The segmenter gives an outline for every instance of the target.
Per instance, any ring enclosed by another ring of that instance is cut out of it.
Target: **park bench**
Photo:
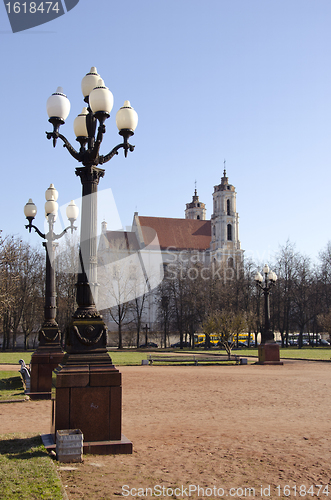
[[[25,393],[29,393],[30,391],[30,377],[31,377],[29,368],[26,365],[23,359],[21,359],[20,358],[19,363],[21,366],[21,367],[19,371],[21,375],[23,381],[24,391]]]
[[[238,365],[240,362],[240,357],[237,355],[231,355],[230,358],[227,356],[221,356],[215,355],[211,356],[197,355],[190,355],[170,356],[154,355],[150,354],[147,359],[150,366],[156,362],[165,363],[192,363],[196,366],[200,363],[218,363],[222,362],[235,361]]]

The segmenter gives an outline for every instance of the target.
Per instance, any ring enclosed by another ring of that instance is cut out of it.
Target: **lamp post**
[[[30,396],[33,399],[50,399],[51,395],[52,381],[52,372],[59,364],[63,357],[63,353],[60,342],[60,332],[56,319],[56,284],[54,258],[55,241],[61,238],[70,228],[72,233],[75,228],[74,223],[78,215],[78,209],[73,200],[67,207],[66,212],[70,225],[59,234],[54,234],[54,225],[57,217],[58,205],[57,200],[59,194],[52,183],[45,193],[46,202],[45,205],[45,214],[48,225],[48,231],[45,235],[32,223],[37,213],[37,207],[30,198],[28,202],[24,207],[24,213],[29,223],[26,227],[30,233],[33,228],[41,238],[47,241],[43,242],[46,252],[46,279],[45,296],[44,319],[42,327],[39,333],[39,345],[37,349],[33,354],[31,358],[31,373]]]
[[[277,275],[269,269],[269,267],[266,263],[263,268],[263,277],[259,271],[255,276],[256,286],[261,289],[264,295],[264,327],[261,333],[261,343],[258,349],[259,357],[259,364],[284,364],[280,362],[279,345],[275,343],[273,331],[270,326],[270,302],[269,298],[271,289],[275,284],[277,280]]]
[[[76,175],[80,177],[82,185],[82,206],[78,280],[76,298],[78,307],[73,316],[67,341],[67,353],[57,374],[55,407],[53,423],[53,430],[71,428],[81,428],[85,440],[100,443],[89,449],[92,453],[119,452],[104,443],[109,440],[117,441],[116,449],[125,452],[132,452],[132,443],[121,440],[121,374],[113,365],[107,351],[107,328],[95,305],[97,288],[97,189],[100,178],[104,176],[105,171],[99,167],[114,157],[122,148],[125,156],[135,148],[127,141],[133,135],[138,122],[138,116],[127,100],[116,114],[116,123],[123,142],[117,145],[106,155],[98,154],[106,130],[105,121],[109,118],[113,105],[113,96],[100,77],[94,66],[82,80],[81,87],[86,106],[74,121],[74,132],[80,147],[77,151],[59,131],[69,114],[70,104],[61,87],[47,100],[48,121],[53,125],[53,132],[46,132],[48,139],[53,139],[54,148],[59,138],[70,155],[83,166],[76,168]]]

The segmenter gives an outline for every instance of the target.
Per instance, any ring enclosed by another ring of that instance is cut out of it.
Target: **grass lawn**
[[[122,365],[141,365],[141,360],[147,358],[148,350],[145,352],[139,352],[131,350],[123,351],[118,351],[108,351],[115,365],[121,366]],[[0,352],[0,364],[17,364],[19,370],[19,360],[23,359],[27,365],[30,364],[31,358],[33,351],[13,352],[10,351],[6,352]]]
[[[165,351],[162,349],[158,349],[152,350],[148,349],[139,351],[130,349],[120,351],[114,350],[108,351],[115,366],[136,365],[141,365],[141,361],[147,358],[151,352],[161,354]],[[296,348],[280,348],[280,357],[286,359],[286,358],[309,359],[331,360],[331,347],[304,347],[300,349]],[[12,352],[8,352],[0,352],[0,364],[4,364],[8,363],[17,365],[18,370],[19,368],[18,360],[23,358],[26,364],[30,363],[32,351]],[[225,354],[224,350],[217,351],[213,350],[196,349],[192,350],[186,349],[181,350],[177,349],[171,350],[167,349],[166,351],[170,353],[177,354],[183,352],[192,354]],[[236,354],[242,357],[251,356],[258,356],[258,352],[257,349],[241,349],[239,350],[233,350],[231,354]]]
[[[147,359],[149,353],[148,349],[146,352],[142,352],[127,350],[129,351],[109,351],[109,354],[115,366],[137,365],[141,365],[141,361],[144,359]]]
[[[327,347],[304,347],[300,349],[296,348],[280,348],[280,358],[287,359],[289,358],[300,359],[331,360],[331,349]],[[258,356],[258,349],[241,349],[233,351],[234,355],[236,353],[242,356]]]
[[[303,359],[326,360],[331,360],[331,347],[304,347],[300,349],[298,348],[280,348],[280,357],[286,359],[286,358]],[[184,352],[192,354],[225,354],[225,350],[214,350],[196,349],[192,350],[186,349],[182,350],[177,349],[173,352],[177,353]],[[253,356],[258,356],[258,350],[251,348],[249,349],[233,349],[231,353],[235,355],[239,355],[240,357]]]
[[[33,351],[29,351],[17,352],[5,351],[7,352],[0,352],[0,364],[15,364],[19,365],[19,362],[20,358],[24,360],[26,364],[29,364],[33,353]]]
[[[330,347],[313,347],[315,348],[308,347],[304,347],[300,349],[296,348],[286,348],[280,349],[280,356],[283,358],[293,358],[310,359],[331,360],[331,351]]]
[[[23,399],[25,396],[22,381],[20,374],[15,375],[15,372],[9,371],[0,371],[0,400],[8,400]]]
[[[2,435],[0,439],[0,500],[63,500],[62,486],[57,474],[55,466],[52,460],[43,445],[40,436],[27,437],[23,435]]]

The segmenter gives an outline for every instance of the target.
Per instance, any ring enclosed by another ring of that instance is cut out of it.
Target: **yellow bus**
[[[198,334],[194,334],[194,345],[197,347],[205,344],[206,340],[206,335],[203,333],[196,333]],[[212,347],[217,345],[220,341],[221,339],[221,335],[219,334],[210,334],[210,344]],[[238,341],[239,345],[244,343],[244,342],[248,344],[249,333],[240,333],[238,336]],[[251,332],[250,337],[250,345],[253,345],[254,341],[254,336]],[[234,333],[229,341],[230,340],[232,342],[236,342],[237,337]]]

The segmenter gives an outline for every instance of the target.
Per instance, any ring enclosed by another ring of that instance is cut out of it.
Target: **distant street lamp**
[[[263,268],[264,280],[263,282],[263,276],[258,271],[255,277],[255,281],[257,286],[263,291],[264,297],[264,310],[265,316],[264,327],[263,331],[261,335],[261,345],[269,342],[274,342],[274,336],[273,332],[270,327],[270,304],[269,297],[271,288],[275,285],[277,279],[277,275],[273,271],[269,271],[269,267],[266,263]]]
[[[269,270],[269,267],[266,263],[263,268],[264,279],[259,271],[254,277],[257,287],[261,289],[264,295],[264,327],[261,333],[261,343],[259,347],[259,363],[264,364],[280,364],[279,345],[275,343],[273,331],[270,326],[270,303],[269,298],[271,289],[275,284],[277,280],[277,276],[274,271]]]
[[[30,397],[35,399],[50,398],[51,394],[52,380],[52,371],[57,367],[63,356],[60,341],[60,332],[56,319],[56,281],[54,259],[55,241],[61,238],[70,228],[72,233],[75,228],[74,223],[78,216],[78,208],[73,201],[67,206],[66,213],[71,224],[59,234],[54,234],[54,225],[57,217],[58,205],[57,200],[59,194],[52,183],[45,193],[46,202],[45,205],[45,214],[48,225],[48,231],[45,235],[32,223],[37,213],[37,207],[30,198],[28,202],[24,207],[24,213],[29,222],[25,227],[31,232],[33,228],[41,238],[47,241],[42,243],[46,251],[46,282],[44,316],[44,321],[41,329],[39,333],[39,344],[38,348],[31,358],[31,378]]]
[[[53,125],[53,132],[46,132],[48,139],[53,139],[53,147],[60,138],[71,156],[84,166],[76,168],[76,175],[80,177],[82,185],[82,205],[78,279],[77,284],[77,309],[73,316],[67,341],[67,354],[64,359],[62,369],[57,373],[54,430],[68,428],[81,428],[85,440],[104,443],[94,446],[92,453],[105,452],[105,441],[117,440],[117,451],[121,448],[121,429],[121,375],[113,365],[107,351],[107,328],[95,304],[95,296],[97,288],[97,191],[100,178],[104,176],[105,171],[99,167],[117,155],[119,150],[123,148],[125,157],[135,149],[128,141],[135,131],[138,121],[138,115],[127,100],[116,114],[116,123],[123,141],[104,156],[98,153],[106,130],[105,121],[110,115],[113,105],[113,96],[100,77],[94,66],[82,80],[81,87],[84,99],[87,105],[74,120],[74,132],[81,149],[77,151],[59,131],[60,126],[65,122],[70,110],[70,104],[61,87],[47,100],[48,121]],[[63,400],[68,401],[69,408],[63,409]],[[107,452],[112,453],[111,445],[107,447]],[[79,410],[83,399],[85,407]],[[69,389],[71,397],[66,396]]]

